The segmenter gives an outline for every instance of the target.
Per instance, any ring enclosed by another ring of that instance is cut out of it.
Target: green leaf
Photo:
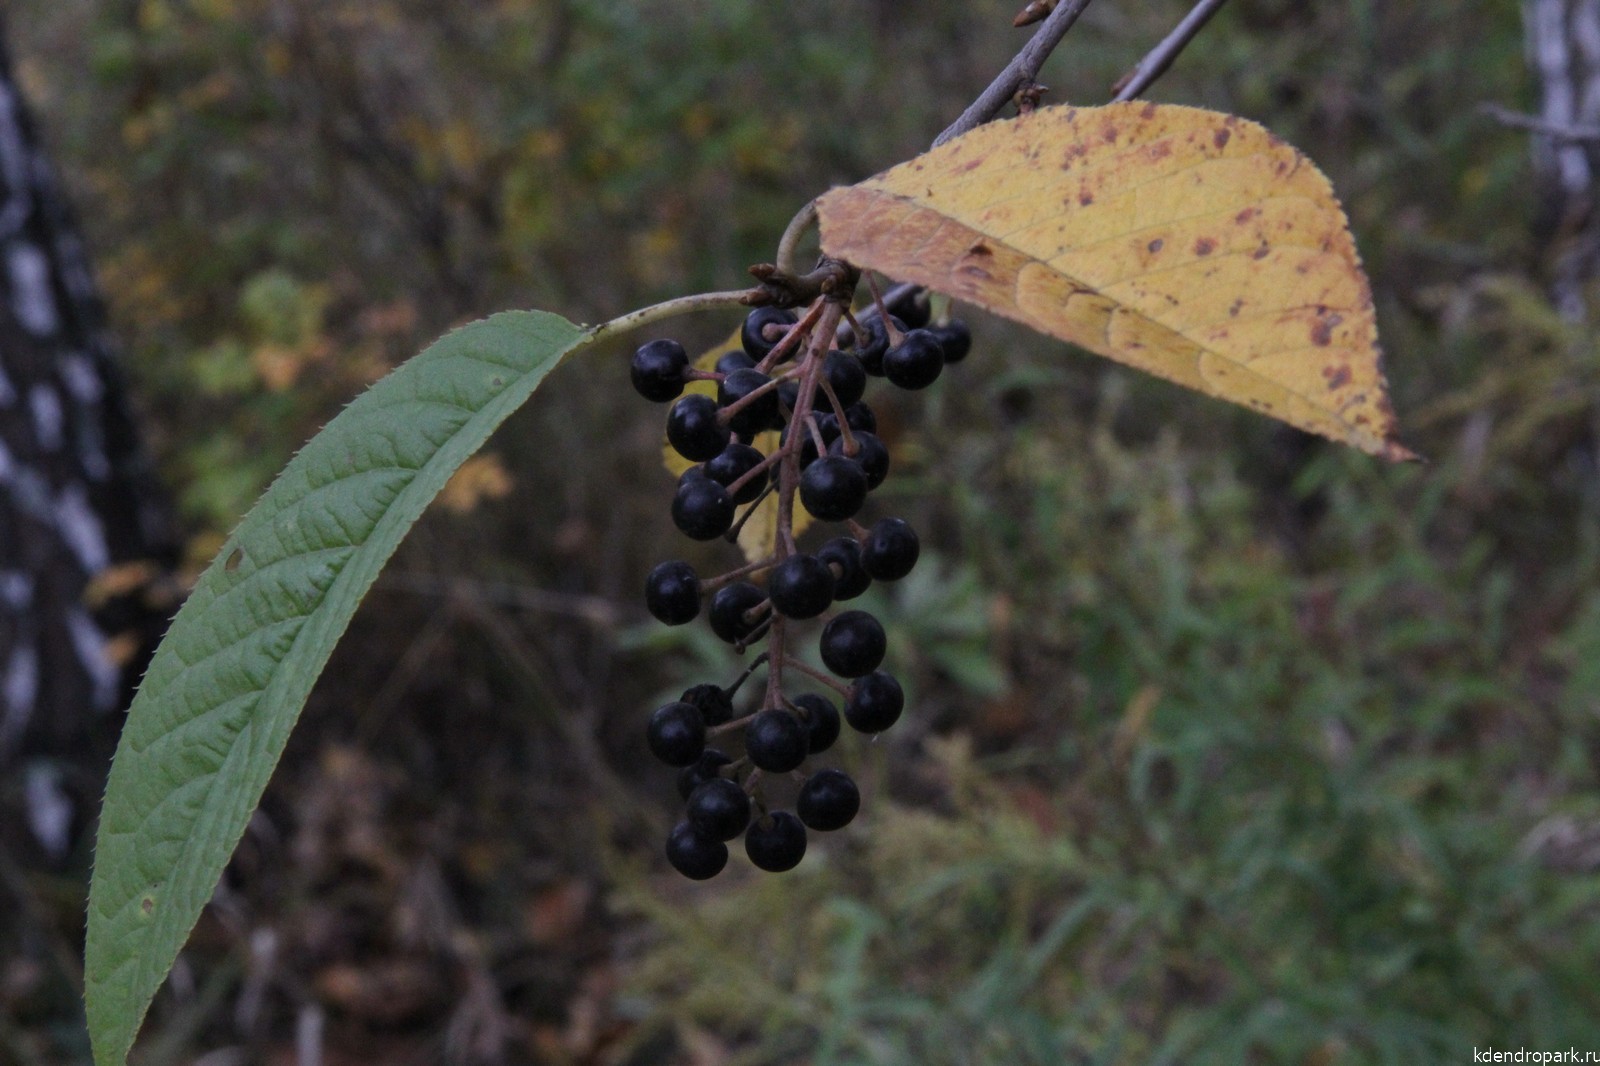
[[[310,690],[364,595],[405,534],[455,471],[563,358],[595,335],[554,315],[514,311],[476,322],[445,336],[359,397],[298,454],[245,518],[200,580],[157,651],[129,714],[110,774],[99,830],[89,905],[85,981],[88,1022],[97,1065],[123,1064],[148,1007],[207,901],[265,788]]]

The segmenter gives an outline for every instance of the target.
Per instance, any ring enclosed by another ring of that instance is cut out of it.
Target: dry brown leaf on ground
[[[1381,366],[1371,292],[1341,208],[1328,181],[1304,156],[1260,126],[1239,117],[1187,107],[1134,102],[1090,108],[1054,107],[983,127],[854,186],[832,190],[818,201],[824,250],[829,254],[972,303],[1131,366],[1391,460],[1416,458],[1399,442]]]

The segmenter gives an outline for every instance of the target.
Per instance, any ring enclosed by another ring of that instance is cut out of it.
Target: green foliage
[[[502,314],[451,333],[360,397],[299,453],[229,539],[172,624],[129,712],[107,789],[90,894],[85,980],[89,1025],[98,1063],[123,1063],[145,1012],[211,893],[258,802],[310,690],[365,594],[405,534],[453,473],[587,335],[556,315],[525,312]]]

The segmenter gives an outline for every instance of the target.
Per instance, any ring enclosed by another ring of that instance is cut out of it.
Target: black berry
[[[699,580],[694,570],[686,561],[667,561],[656,565],[647,576],[645,594],[647,608],[654,617],[668,625],[680,625],[691,621],[698,615],[700,608]]]
[[[825,562],[812,555],[795,554],[782,561],[769,574],[767,588],[775,610],[786,617],[798,619],[812,618],[824,612],[833,602],[835,581],[831,571]]]
[[[829,670],[842,677],[855,678],[871,673],[882,663],[886,649],[885,631],[875,617],[865,611],[851,610],[837,615],[824,626],[820,640],[820,652],[822,660]]]
[[[775,390],[769,390],[740,408],[728,420],[729,428],[741,435],[753,435],[776,425],[780,416],[778,396]],[[727,408],[767,385],[771,380],[768,376],[754,369],[744,369],[728,374],[719,385],[719,406]]]
[[[911,572],[920,553],[920,544],[916,533],[908,523],[898,518],[884,518],[875,523],[862,546],[862,566],[873,579],[888,581],[898,580]]]
[[[760,624],[760,620],[747,620],[746,614],[766,599],[765,592],[748,582],[737,582],[721,588],[713,595],[709,611],[709,619],[712,630],[721,639],[729,643],[738,643],[751,635]]]
[[[801,765],[809,752],[809,739],[806,728],[795,715],[784,709],[770,708],[757,713],[746,728],[745,740],[747,754],[754,765],[763,770],[776,773],[785,773]]]
[[[925,327],[931,316],[931,306],[926,290],[920,287],[912,287],[898,296],[886,300],[886,308],[911,329]]]
[[[866,475],[860,464],[842,456],[830,455],[819,459],[804,470],[800,484],[801,502],[812,515],[825,521],[842,521],[856,514],[864,502],[868,491]]]
[[[688,799],[686,812],[689,823],[702,835],[720,841],[730,840],[742,833],[748,825],[750,813],[749,797],[737,782],[723,778],[717,778],[701,784]]]
[[[877,426],[875,415],[871,408],[863,402],[858,402],[849,406],[845,411],[846,421],[852,430],[863,432],[876,432]]]
[[[678,701],[661,706],[652,714],[647,730],[647,740],[652,753],[661,761],[671,766],[685,767],[697,762],[705,748],[706,727],[699,711],[690,704]]]
[[[841,407],[847,407],[859,401],[863,395],[867,384],[867,375],[859,359],[837,350],[832,350],[827,354],[823,367],[823,372],[833,392]],[[814,402],[817,407],[827,409],[831,406],[819,388],[819,397]]]
[[[702,784],[719,776],[718,772],[720,768],[731,764],[732,758],[718,749],[706,748],[694,763],[681,769],[678,776],[677,785],[680,796],[685,800]]]
[[[768,354],[782,336],[776,329],[771,332],[778,335],[769,340],[767,336],[767,327],[772,325],[787,326],[795,324],[797,319],[792,311],[767,306],[756,308],[750,312],[741,329],[741,343],[744,350],[751,358],[758,361]]]
[[[934,335],[926,330],[912,330],[904,335],[901,344],[889,350],[883,358],[882,367],[885,375],[892,384],[910,390],[922,389],[932,384],[942,373],[945,361],[943,349]]]
[[[703,462],[718,456],[728,444],[731,436],[730,430],[718,421],[716,401],[710,396],[694,393],[680,399],[669,412],[666,429],[668,441],[681,456],[694,462]]]
[[[734,502],[722,485],[703,476],[697,479],[682,481],[674,498],[671,509],[672,519],[679,530],[695,540],[712,540],[726,533],[731,528],[735,509]]]
[[[674,340],[663,339],[651,341],[639,348],[634,354],[630,370],[632,383],[637,392],[646,399],[655,402],[666,402],[681,394],[688,365],[687,353],[681,344]]]
[[[715,726],[730,720],[733,716],[732,700],[727,690],[718,685],[710,683],[703,683],[687,689],[680,698],[681,702],[688,703],[700,711],[703,720],[707,726]]]
[[[829,699],[814,693],[806,693],[795,698],[792,702],[798,709],[806,727],[810,754],[817,754],[828,749],[836,742],[841,730],[841,720],[837,707]]]
[[[903,691],[898,681],[888,673],[877,671],[858,679],[851,687],[844,711],[844,716],[851,726],[860,732],[872,734],[881,732],[889,728],[899,719],[904,707]]]
[[[945,364],[958,363],[968,355],[972,340],[970,330],[966,323],[959,319],[951,319],[945,324],[928,328],[939,343],[944,355]]]
[[[890,460],[888,449],[876,434],[865,431],[853,431],[852,438],[857,443],[857,452],[852,456],[848,451],[845,439],[841,436],[829,445],[829,454],[847,457],[858,463],[866,476],[868,491],[877,488],[886,478],[889,470]]]
[[[817,551],[817,557],[829,565],[835,576],[834,596],[836,601],[850,600],[860,595],[870,586],[872,580],[863,567],[860,543],[851,537],[838,537],[827,542]]]
[[[725,353],[716,360],[715,367],[716,372],[726,375],[742,369],[749,369],[754,367],[757,362],[746,353],[738,350]]]
[[[806,830],[798,818],[790,812],[776,811],[752,823],[745,834],[745,851],[754,865],[769,872],[784,872],[798,865],[806,851]]]
[[[884,376],[883,361],[886,353],[889,349],[889,336],[881,317],[875,317],[864,325],[868,338],[866,344],[855,349],[854,353],[868,374],[874,376]],[[905,324],[898,319],[891,317],[891,321],[899,331],[904,332]]]
[[[705,475],[726,487],[731,485],[761,462],[764,457],[760,451],[749,445],[734,442],[729,444],[716,456],[706,461],[704,467]],[[760,476],[749,479],[732,497],[734,504],[739,505],[753,502],[763,492],[765,477]]]
[[[726,844],[719,840],[712,839],[698,833],[689,822],[681,822],[669,834],[666,846],[666,855],[672,866],[680,873],[693,880],[705,880],[713,877],[725,867],[729,854]]]
[[[801,787],[796,802],[797,815],[806,827],[820,831],[831,831],[839,829],[850,823],[860,809],[860,792],[854,781],[845,773],[836,769],[823,769],[810,776]]]

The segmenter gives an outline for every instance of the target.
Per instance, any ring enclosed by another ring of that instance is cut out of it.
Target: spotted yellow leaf
[[[1254,122],[1196,108],[1133,102],[1090,108],[1052,107],[978,129],[857,185],[833,190],[818,202],[825,252],[972,303],[1121,362],[1391,460],[1416,458],[1399,442],[1382,370],[1371,294],[1343,212],[1328,181],[1307,158]]]
[[[778,497],[774,492],[765,497],[740,529],[738,543],[748,562],[756,562],[774,555],[777,535]],[[732,351],[741,350],[740,333],[736,330],[731,337],[697,359],[694,364],[697,369],[712,370],[719,358]],[[663,457],[665,468],[675,477],[679,477],[694,464],[679,454],[669,444],[663,443]],[[757,434],[751,445],[764,455],[770,455],[780,442],[776,430]],[[796,537],[810,525],[812,518],[796,496],[791,523]],[[685,393],[700,393],[714,397],[717,392],[715,381],[699,380],[687,383]]]

